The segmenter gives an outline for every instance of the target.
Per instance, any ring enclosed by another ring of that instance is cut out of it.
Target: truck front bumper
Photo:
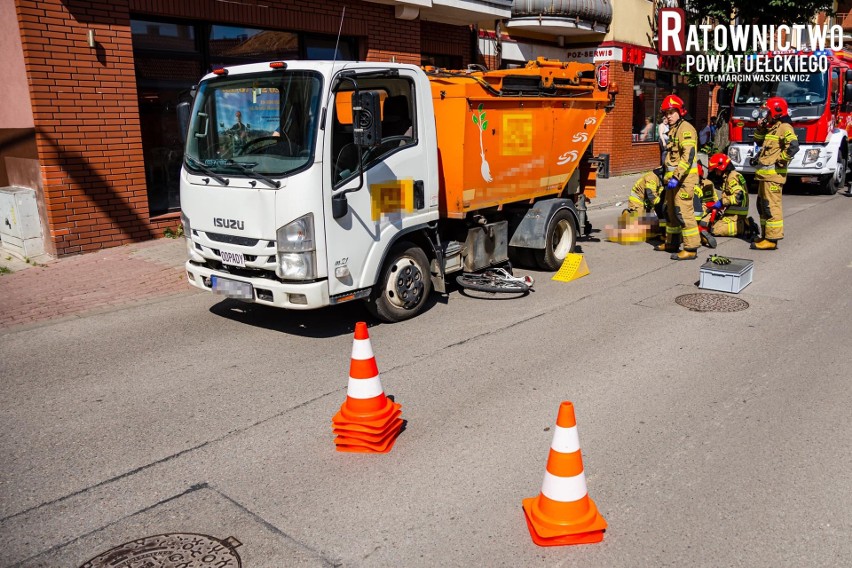
[[[325,280],[302,283],[284,283],[265,278],[252,278],[234,275],[200,266],[188,260],[185,264],[188,282],[199,289],[215,293],[211,286],[211,280],[213,276],[224,279],[251,284],[252,288],[252,298],[239,298],[245,301],[293,310],[312,310],[330,305],[327,282]]]
[[[811,177],[815,179],[807,181],[817,182],[819,177],[827,175],[834,175],[838,166],[838,151],[825,145],[803,144],[788,166],[788,176],[801,177]],[[728,155],[737,171],[745,175],[755,175],[756,168],[748,163],[752,155],[753,145],[747,144],[731,144],[728,151]],[[807,163],[803,163],[807,159]]]

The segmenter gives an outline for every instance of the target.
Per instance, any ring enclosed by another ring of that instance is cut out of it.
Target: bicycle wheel
[[[456,282],[463,288],[477,291],[493,293],[527,293],[531,288],[522,282],[506,280],[499,277],[477,274],[468,274],[461,275],[456,278]]]

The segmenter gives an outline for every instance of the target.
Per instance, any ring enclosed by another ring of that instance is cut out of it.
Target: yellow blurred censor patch
[[[414,208],[414,202],[413,179],[406,179],[402,180],[394,180],[370,185],[371,203],[371,215],[373,221],[379,221],[382,215],[386,215],[407,212],[413,212]]]

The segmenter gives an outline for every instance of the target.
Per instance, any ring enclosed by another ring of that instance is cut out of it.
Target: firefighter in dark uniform
[[[787,176],[787,166],[800,147],[788,113],[788,104],[782,97],[770,97],[761,110],[761,115],[754,136],[754,141],[760,148],[758,155],[752,159],[756,168],[755,179],[758,183],[758,199],[757,204],[762,232],[761,239],[753,243],[751,248],[759,250],[773,250],[777,248],[777,242],[783,238],[782,190]]]
[[[714,236],[734,236],[746,234],[747,229],[752,230],[748,221],[749,200],[746,182],[743,176],[735,170],[730,160],[725,154],[717,153],[712,156],[709,161],[710,177],[716,179],[721,188],[721,198],[717,201],[708,205],[707,210],[724,210],[709,229]]]
[[[655,250],[664,250],[672,253],[671,258],[675,260],[687,260],[696,258],[696,252],[700,245],[699,232],[693,209],[693,198],[699,184],[699,177],[696,159],[697,149],[697,133],[694,127],[682,118],[686,113],[682,99],[675,95],[668,95],[663,99],[661,110],[669,128],[664,165],[666,169],[664,180],[667,184],[665,193],[667,222],[665,243],[657,246]],[[679,251],[679,239],[683,244],[683,250]]]

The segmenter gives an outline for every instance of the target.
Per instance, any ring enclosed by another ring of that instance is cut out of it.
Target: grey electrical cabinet
[[[0,188],[0,240],[3,248],[26,258],[38,256],[45,253],[42,229],[38,212],[36,193],[33,189],[12,186]]]

